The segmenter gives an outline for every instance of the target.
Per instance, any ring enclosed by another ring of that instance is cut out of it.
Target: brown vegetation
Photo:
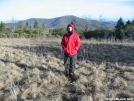
[[[75,74],[79,76],[78,80],[72,83],[64,76],[63,56],[63,52],[61,48],[60,43],[61,39],[38,39],[40,38],[32,39],[26,39],[20,38],[22,39],[0,39],[0,88],[1,92],[0,93],[0,101],[13,101],[11,100],[20,101],[26,101],[30,100],[37,101],[103,101],[107,98],[134,98],[134,51],[133,53],[134,47],[134,42],[129,43],[124,41],[122,42],[117,42],[110,40],[109,41],[105,40],[100,41],[92,40],[83,40],[81,47],[78,53],[78,61],[76,66],[76,70]]]

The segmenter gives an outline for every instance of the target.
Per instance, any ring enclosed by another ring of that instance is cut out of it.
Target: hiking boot
[[[69,74],[66,70],[65,72],[65,76],[68,77],[69,77]]]
[[[71,78],[75,77],[75,74],[74,73],[70,73],[69,76]]]
[[[74,73],[70,73],[69,76],[71,78],[71,82],[73,82],[77,80],[78,78]]]

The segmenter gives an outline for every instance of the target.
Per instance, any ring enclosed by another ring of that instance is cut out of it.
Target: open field
[[[63,52],[61,48],[60,43],[61,39],[48,39],[44,38],[40,39],[39,38],[35,39],[27,39],[24,38],[20,39],[0,39],[0,101],[108,101],[108,98],[115,98],[129,98],[128,101],[134,101],[134,42],[117,42],[110,40],[108,41],[104,40],[100,41],[92,40],[86,41],[88,40],[82,40],[82,44],[80,49],[78,53],[78,59],[75,72],[80,78],[75,82],[71,83],[64,75],[63,56]]]

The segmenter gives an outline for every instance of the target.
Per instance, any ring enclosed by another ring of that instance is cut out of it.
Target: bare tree
[[[13,24],[12,32],[13,34],[16,28],[15,27],[15,22],[16,22],[14,18],[12,17],[11,21]]]
[[[99,13],[99,21],[100,23],[98,27],[100,27],[97,29],[106,29],[107,27],[105,23],[104,24],[105,20],[102,12],[100,15]]]
[[[102,12],[100,15],[99,13],[99,20],[101,23],[104,22],[104,17]]]

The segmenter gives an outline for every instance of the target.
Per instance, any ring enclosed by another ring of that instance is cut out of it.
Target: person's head
[[[68,34],[72,34],[74,32],[74,28],[73,24],[68,24],[67,29]]]

